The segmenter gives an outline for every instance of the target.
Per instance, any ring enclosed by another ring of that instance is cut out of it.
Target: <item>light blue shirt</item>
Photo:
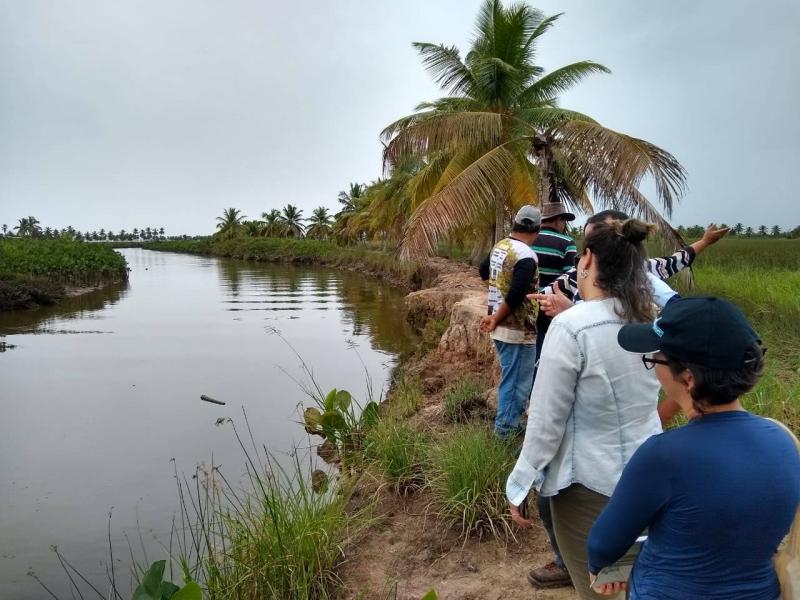
[[[606,299],[581,302],[555,317],[546,336],[532,395],[526,432],[520,456],[506,483],[507,497],[511,504],[519,506],[534,485],[544,497],[556,495],[558,491],[576,483],[607,496],[611,495],[624,467],[636,449],[649,437],[662,431],[657,409],[659,385],[653,372],[645,369],[638,354],[626,352],[617,344],[617,333],[625,322],[616,312],[618,300]]]

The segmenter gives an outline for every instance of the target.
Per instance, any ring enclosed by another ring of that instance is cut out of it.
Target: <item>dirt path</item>
[[[433,515],[427,514],[424,494],[403,499],[391,497],[386,493],[380,503],[381,521],[349,554],[343,574],[346,585],[346,599],[383,600],[391,597],[392,583],[397,582],[397,600],[418,600],[433,587],[441,600],[572,600],[576,597],[572,588],[549,590],[534,590],[527,581],[526,573],[532,566],[542,564],[551,559],[544,530],[539,522],[532,530],[517,531],[516,538],[505,541],[468,539],[465,544],[456,532],[437,524]]]

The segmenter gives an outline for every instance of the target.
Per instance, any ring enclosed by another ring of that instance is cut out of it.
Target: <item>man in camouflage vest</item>
[[[496,435],[504,437],[518,432],[520,418],[526,407],[530,397],[536,360],[536,323],[539,305],[526,296],[538,290],[538,267],[537,256],[531,247],[536,239],[541,225],[541,214],[537,208],[526,204],[516,213],[510,237],[497,242],[489,257],[489,274],[488,314],[481,319],[480,327],[482,331],[491,333],[501,368],[501,379],[498,389],[498,396],[494,430]]]

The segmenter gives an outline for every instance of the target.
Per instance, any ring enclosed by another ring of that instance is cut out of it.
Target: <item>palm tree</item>
[[[255,237],[260,236],[264,226],[264,222],[257,220],[249,220],[242,223],[242,230],[245,235],[249,237]]]
[[[165,231],[164,227],[160,227],[158,230],[158,233],[161,238],[163,238],[165,233]]]
[[[739,222],[734,226],[733,230],[736,236],[742,235],[744,228],[743,223]]]
[[[25,218],[19,219],[18,224],[14,229],[15,229],[20,237],[40,237],[42,230],[39,220],[32,216],[29,216]]]
[[[217,228],[219,231],[215,235],[221,239],[230,239],[236,237],[239,233],[242,226],[242,222],[245,218],[238,209],[232,208],[224,209],[223,215],[217,218]]]
[[[400,244],[402,257],[433,252],[438,241],[459,228],[472,226],[481,219],[494,221],[494,239],[501,237],[512,210],[522,204],[562,200],[572,207],[590,213],[594,205],[625,210],[655,222],[674,239],[680,237],[638,188],[644,178],[652,177],[658,198],[668,215],[684,189],[685,171],[672,155],[648,142],[605,128],[590,117],[558,106],[558,96],[590,74],[610,72],[606,67],[591,61],[580,61],[547,73],[533,62],[538,40],[561,15],[548,17],[523,3],[504,8],[499,0],[485,0],[477,21],[477,34],[464,60],[455,46],[414,43],[425,65],[448,96],[418,105],[416,113],[399,119],[383,129],[384,163],[389,170],[408,156],[418,156],[430,164],[441,163],[438,189],[413,212]]]
[[[342,205],[342,210],[336,214],[336,219],[341,215],[353,212],[357,210],[358,199],[364,196],[367,186],[360,183],[354,183],[350,182],[348,191],[340,191],[337,198],[338,202]]]
[[[759,236],[765,237],[767,234],[767,227],[764,225],[760,225],[758,228],[758,232]]]
[[[311,216],[308,220],[310,224],[306,232],[306,237],[314,239],[326,239],[331,233],[332,229],[333,219],[329,214],[327,208],[320,206],[313,211]]]
[[[8,225],[6,224],[2,224],[2,228],[3,236],[6,236],[8,231]]]
[[[780,226],[776,225],[774,225],[771,229],[771,235],[774,237],[778,237],[782,234]]]
[[[279,218],[281,223],[285,227],[286,233],[286,237],[302,237],[304,230],[303,221],[306,221],[302,216],[302,210],[288,203],[283,209]]]
[[[745,236],[748,237],[752,237],[754,233],[754,231],[752,227],[748,226],[745,231]]]
[[[263,225],[261,232],[261,235],[267,237],[285,237],[286,228],[285,227],[281,220],[281,214],[279,210],[275,209],[271,209],[269,213],[266,212],[262,213]]]

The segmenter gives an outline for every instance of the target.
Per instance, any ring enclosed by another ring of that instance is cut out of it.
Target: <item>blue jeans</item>
[[[531,395],[536,358],[536,344],[515,344],[494,340],[496,350],[501,368],[501,379],[498,389],[498,396],[494,430],[495,435],[502,437],[516,433],[519,429],[520,418],[527,406]]]

